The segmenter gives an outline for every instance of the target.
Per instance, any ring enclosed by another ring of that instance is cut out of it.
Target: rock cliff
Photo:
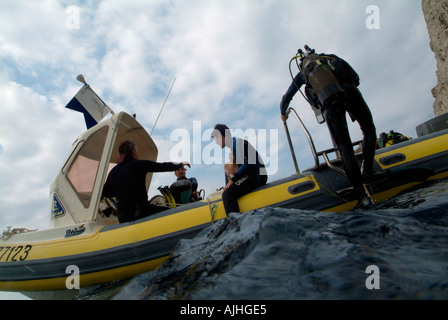
[[[433,107],[435,115],[437,116],[448,112],[448,0],[422,0],[422,8],[425,20],[427,24],[430,40],[430,49],[434,52],[437,62],[437,73],[438,84],[431,90],[435,100]]]

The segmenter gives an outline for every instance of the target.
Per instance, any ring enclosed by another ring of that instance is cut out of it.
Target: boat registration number
[[[23,261],[27,259],[28,255],[32,248],[31,244],[25,246],[7,246],[1,247],[0,245],[0,261],[8,262],[9,261],[13,262],[16,261]]]

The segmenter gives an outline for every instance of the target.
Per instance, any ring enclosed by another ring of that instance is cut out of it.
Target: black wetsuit
[[[281,114],[285,115],[290,102],[301,86],[305,84],[305,93],[309,101],[316,107],[321,109],[332,137],[339,149],[342,159],[344,168],[348,178],[355,190],[359,190],[363,195],[362,187],[363,179],[360,171],[359,164],[355,156],[346,120],[346,112],[348,112],[353,121],[358,121],[363,134],[362,146],[364,162],[363,167],[363,171],[366,176],[372,173],[373,162],[376,145],[376,130],[370,110],[357,86],[359,85],[359,77],[356,81],[352,75],[347,76],[347,73],[335,74],[346,94],[346,101],[340,101],[337,105],[330,108],[322,106],[311,86],[307,84],[301,70],[296,76],[282,99],[280,106]],[[350,66],[349,72],[355,72]],[[329,55],[333,57],[337,56]]]
[[[127,155],[122,162],[118,164],[110,171],[103,190],[103,196],[110,198],[115,196],[118,202],[117,207],[118,219],[120,223],[136,220],[164,210],[164,208],[149,204],[145,181],[146,183],[146,176],[148,172],[167,172],[174,171],[180,168],[183,164],[177,164],[169,162],[161,163],[145,160],[136,160],[131,155]]]
[[[238,199],[244,195],[267,183],[267,175],[265,166],[259,154],[247,140],[237,138],[233,138],[230,147],[235,158],[236,163],[239,168],[232,178],[233,184],[223,192],[222,198],[226,213],[235,212],[239,212]]]

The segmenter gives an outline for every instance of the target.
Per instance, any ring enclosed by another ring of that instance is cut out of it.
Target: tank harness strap
[[[328,65],[332,70],[334,69],[328,62],[328,61],[327,57],[321,57],[321,59],[317,59],[307,64],[307,65],[304,72],[309,73],[316,67],[322,65]]]
[[[217,210],[217,205],[215,204],[214,203],[212,207],[209,197],[205,198],[207,199],[209,209],[211,217],[211,223],[213,226],[214,222],[214,216]]]

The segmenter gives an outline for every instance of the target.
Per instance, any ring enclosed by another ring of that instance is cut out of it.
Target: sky
[[[333,53],[347,60],[361,77],[360,89],[373,114],[377,133],[394,130],[416,138],[415,126],[434,117],[431,89],[436,85],[436,60],[430,48],[428,32],[421,8],[421,1],[413,0],[140,0],[79,1],[73,0],[1,0],[0,9],[0,233],[8,226],[42,229],[48,228],[50,219],[49,187],[67,156],[72,144],[86,129],[82,114],[64,107],[83,85],[75,77],[81,73],[90,85],[115,112],[135,113],[139,121],[150,133],[173,81],[174,85],[152,135],[159,149],[158,161],[186,160],[193,163],[186,176],[195,176],[206,195],[225,185],[222,164],[201,157],[210,146],[209,131],[217,122],[243,133],[255,133],[256,149],[263,150],[271,182],[295,173],[279,110],[279,102],[290,84],[289,61],[306,43],[318,52]],[[318,124],[309,105],[298,93],[291,104],[298,112],[311,134],[318,151],[332,147],[326,124]],[[292,118],[289,124],[300,169],[306,169],[314,164],[307,140]],[[155,173],[148,196],[158,195],[157,187],[175,182],[174,173]],[[358,125],[349,121],[352,140],[360,140],[362,135]]]

